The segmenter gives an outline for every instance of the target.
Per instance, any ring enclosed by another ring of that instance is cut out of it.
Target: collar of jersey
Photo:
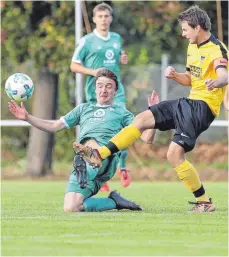
[[[112,105],[101,105],[98,103],[96,103],[96,107],[108,107]]]
[[[209,37],[210,38],[198,45],[196,46],[199,48],[204,45],[211,41],[214,37],[211,33],[211,36]]]
[[[110,39],[110,32],[108,32],[108,36],[106,37],[101,36],[95,28],[93,31],[95,35],[101,39],[106,41]]]

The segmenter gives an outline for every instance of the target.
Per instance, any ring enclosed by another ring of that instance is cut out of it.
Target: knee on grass
[[[83,196],[81,194],[75,193],[68,193],[65,195],[64,204],[64,212],[81,212],[83,209]]]

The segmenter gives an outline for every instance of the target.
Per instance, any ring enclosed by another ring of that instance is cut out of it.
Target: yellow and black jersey
[[[228,65],[228,51],[225,45],[220,41],[212,35],[211,35],[209,39],[199,45],[195,44],[189,44],[187,54],[187,63],[186,68],[191,74],[191,84],[192,88],[190,92],[189,98],[196,100],[202,100],[206,102],[215,116],[219,115],[221,103],[222,103],[225,91],[225,87],[223,88],[216,88],[212,91],[208,91],[205,84],[205,79],[216,79],[217,77],[216,70],[223,67],[227,69]],[[216,67],[214,66],[214,62],[217,58],[220,60]]]

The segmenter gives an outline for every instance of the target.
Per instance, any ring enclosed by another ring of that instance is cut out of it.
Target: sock
[[[119,165],[120,169],[125,169],[126,167],[126,162],[128,154],[128,150],[126,149],[127,150],[122,150],[120,154],[119,163]]]
[[[141,136],[141,132],[135,127],[131,124],[130,125],[124,128],[115,136],[111,139],[107,145],[100,148],[99,147],[99,152],[102,159],[104,159],[108,157],[110,155],[119,151],[119,150],[123,150],[126,149],[137,140]]]
[[[86,212],[99,212],[114,209],[116,209],[116,204],[112,199],[108,198],[87,198],[83,204],[85,213]]]
[[[177,175],[179,178],[185,185],[194,195],[197,201],[209,201],[209,199],[206,193],[205,192],[204,188],[200,181],[199,176],[196,170],[193,166],[189,161],[185,160],[185,161],[175,168],[175,170],[177,173]]]

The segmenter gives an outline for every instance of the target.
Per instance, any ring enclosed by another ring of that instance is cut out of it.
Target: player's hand
[[[93,76],[96,77],[97,73],[105,68],[97,68],[99,69],[94,69],[93,72]]]
[[[151,106],[159,103],[160,101],[160,99],[158,94],[154,89],[150,97],[148,97],[148,106]]]
[[[14,100],[10,100],[12,101],[8,102],[8,106],[11,113],[17,118],[21,120],[27,120],[28,113],[24,106],[23,102],[21,102],[21,108]]]
[[[175,76],[175,72],[176,74],[175,68],[171,66],[168,66],[165,71],[164,73],[166,77],[166,78],[171,79],[173,79]]]
[[[218,79],[206,79],[205,82],[206,86],[208,91],[212,91],[213,89],[218,87],[220,83],[218,83]]]
[[[120,57],[120,63],[123,64],[128,64],[128,55],[127,54],[123,49]]]

